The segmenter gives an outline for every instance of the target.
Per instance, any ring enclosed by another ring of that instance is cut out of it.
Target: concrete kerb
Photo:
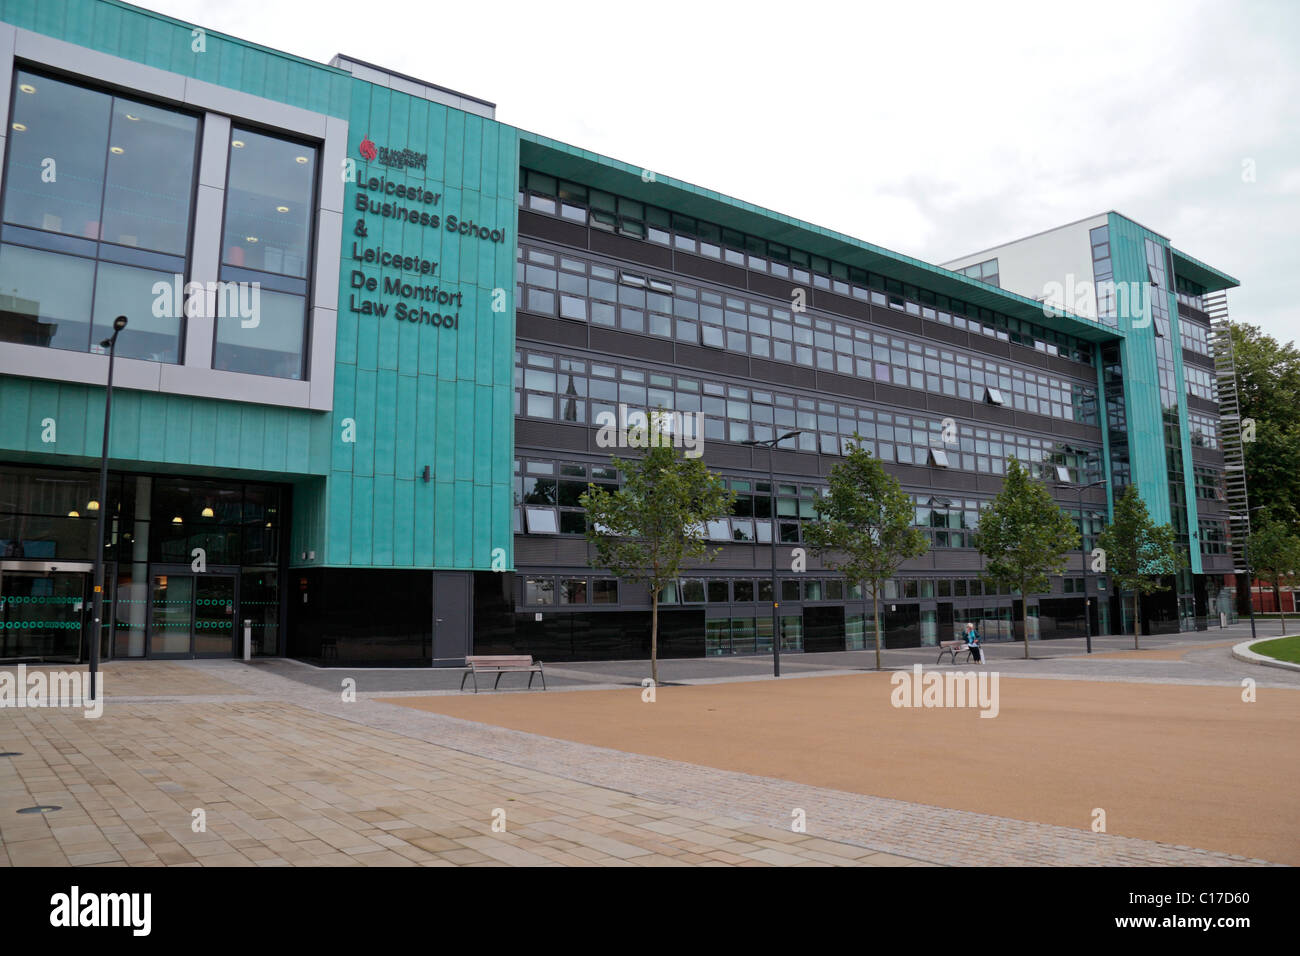
[[[1300,664],[1283,661],[1256,652],[1250,649],[1254,645],[1269,641],[1281,639],[1274,637],[1241,642],[1232,648],[1233,657],[1244,662],[1294,671],[1300,671]]]

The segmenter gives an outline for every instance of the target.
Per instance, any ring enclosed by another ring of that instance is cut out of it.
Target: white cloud
[[[321,61],[340,51],[494,101],[507,122],[935,262],[1113,208],[1170,237],[1176,246],[1240,278],[1243,287],[1229,295],[1233,314],[1286,339],[1296,334],[1291,279],[1298,249],[1300,124],[1300,4],[1273,2],[1206,3],[1096,0],[1085,5],[914,3],[878,7],[823,2],[734,4],[663,2],[651,5],[496,3],[433,6],[422,0],[391,0],[379,6],[323,0],[309,5],[281,0],[142,0],[144,5],[203,26]],[[1256,162],[1257,182],[1242,182],[1242,160]]]

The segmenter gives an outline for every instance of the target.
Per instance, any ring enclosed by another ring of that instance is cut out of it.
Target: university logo
[[[380,164],[394,169],[403,170],[410,168],[425,169],[427,164],[427,153],[419,153],[409,149],[395,149],[377,146],[367,135],[359,145],[359,153],[368,163],[377,160]]]

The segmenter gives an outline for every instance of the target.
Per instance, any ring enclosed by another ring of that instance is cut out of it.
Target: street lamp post
[[[1092,638],[1090,614],[1090,606],[1092,598],[1088,583],[1088,566],[1086,545],[1083,532],[1084,528],[1083,492],[1089,488],[1102,486],[1106,484],[1105,478],[1090,483],[1077,486],[1078,506],[1080,525],[1081,572],[1083,576],[1084,606],[1084,612],[1086,635],[1086,653],[1092,654]]]
[[[120,315],[114,319],[112,335],[101,342],[101,346],[108,349],[109,358],[100,467],[97,518],[97,533],[94,568],[93,609],[93,630],[90,641],[89,668],[90,687],[89,696],[92,701],[97,699],[97,684],[100,644],[102,633],[102,610],[103,604],[105,515],[108,508],[107,493],[107,480],[112,390],[115,349],[118,336],[128,323],[127,316]]]
[[[774,451],[781,441],[802,434],[798,429],[767,440],[749,440],[741,443],[753,447],[762,446],[769,448],[770,536],[772,605],[773,657],[774,677],[780,677],[780,643],[779,600],[777,592],[777,546],[778,542],[777,503],[773,457]]]

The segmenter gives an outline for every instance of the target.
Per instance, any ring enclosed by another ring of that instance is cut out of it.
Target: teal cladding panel
[[[0,0],[0,20],[68,42],[154,67],[320,113],[341,117],[347,116],[352,77],[346,72],[204,29],[197,37],[194,25],[114,0]]]
[[[1163,414],[1156,360],[1156,330],[1152,321],[1150,301],[1145,303],[1142,323],[1129,322],[1122,314],[1124,378],[1129,425],[1129,445],[1134,478],[1155,522],[1164,524],[1172,520],[1169,465],[1165,444]],[[1164,249],[1170,248],[1167,239],[1113,212],[1108,216],[1115,282],[1141,285],[1151,295],[1162,295],[1170,318],[1170,333],[1178,406],[1180,447],[1177,453],[1182,460],[1183,488],[1188,527],[1176,530],[1197,544],[1189,550],[1191,572],[1198,574],[1203,572],[1187,410],[1187,400],[1177,308],[1171,275],[1163,290],[1150,285],[1145,253],[1145,240],[1150,239]]]
[[[1148,301],[1143,300],[1141,315],[1129,317],[1120,310],[1119,323],[1124,336],[1122,351],[1129,446],[1133,481],[1138,487],[1154,522],[1164,524],[1171,520],[1155,340],[1155,330]],[[1144,240],[1149,237],[1165,245],[1161,237],[1112,212],[1108,217],[1114,280],[1117,285],[1135,283],[1144,290],[1148,285]]]
[[[298,476],[328,473],[330,449],[326,418],[318,413],[114,388],[109,456],[113,467],[192,473],[198,475],[238,475],[288,481]],[[105,390],[89,385],[0,376],[0,455],[16,460],[39,461],[52,465],[81,466],[98,464],[101,448]]]
[[[348,156],[355,164],[355,178],[346,188],[334,418],[355,421],[355,442],[343,442],[341,427],[332,448],[330,480],[351,478],[351,495],[330,494],[327,565],[488,569],[498,547],[512,568],[513,382],[515,223],[518,159],[517,131],[494,122],[397,91],[356,80],[352,91]],[[396,263],[380,258],[393,252],[407,258]],[[424,164],[399,161],[421,155]]]

